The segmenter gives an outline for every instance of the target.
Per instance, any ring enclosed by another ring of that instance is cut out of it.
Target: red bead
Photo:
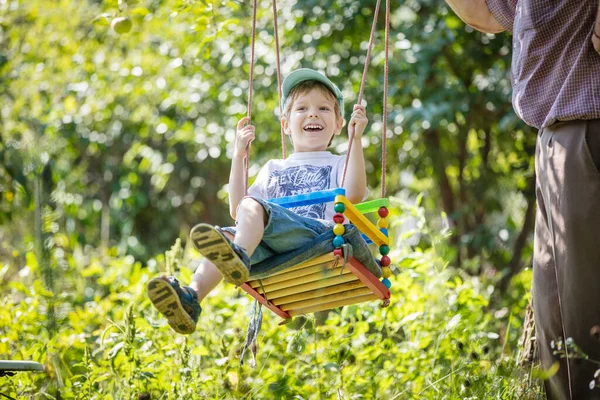
[[[339,213],[338,213],[334,215],[333,219],[336,224],[342,224],[344,222],[345,218],[343,214]]]
[[[385,207],[380,207],[378,211],[378,215],[382,218],[386,218],[388,216],[389,212],[387,208]]]
[[[391,261],[391,259],[387,256],[382,256],[380,262],[381,266],[386,267],[390,265]]]
[[[341,249],[334,249],[334,256],[344,257],[343,256],[343,250]]]

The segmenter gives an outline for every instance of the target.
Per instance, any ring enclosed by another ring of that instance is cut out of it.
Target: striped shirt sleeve
[[[513,30],[513,25],[516,11],[516,7],[518,0],[485,0],[488,8],[494,17],[507,31],[512,32]]]

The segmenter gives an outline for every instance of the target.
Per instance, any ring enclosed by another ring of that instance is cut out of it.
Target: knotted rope
[[[374,41],[375,31],[376,33],[377,18],[379,14],[381,0],[377,0],[370,35],[366,58],[365,62],[360,86],[358,95],[357,104],[361,104],[363,97],[366,80],[367,73],[370,62],[371,54]],[[341,185],[343,187],[344,185],[349,159],[351,153],[354,137],[354,132],[349,137],[348,149],[346,159],[343,170]]]
[[[251,124],[252,101],[253,93],[253,78],[254,74],[255,54],[255,45],[256,23],[257,0],[253,0],[252,6],[253,14],[252,24],[251,45],[250,66],[249,77],[248,90],[249,88],[247,111],[247,116]],[[249,159],[250,143],[248,143],[245,153],[244,162],[244,173],[245,187],[244,194],[247,195],[248,193],[248,179]]]
[[[389,66],[389,38],[390,16],[390,0],[386,0],[385,31],[385,44],[384,75],[383,111],[382,112],[383,123],[382,134],[382,166],[381,189],[381,198],[386,198],[386,180],[387,158],[387,130],[388,108],[388,88]]]
[[[279,103],[280,119],[283,115],[283,108],[281,103],[282,97],[281,67],[280,60],[280,48],[278,36],[278,26],[277,11],[276,0],[272,0],[273,15],[274,25],[274,33],[276,52],[276,64],[277,78],[279,99]],[[287,158],[286,151],[285,136],[282,123],[280,125],[281,138],[282,150],[282,158],[285,159]]]

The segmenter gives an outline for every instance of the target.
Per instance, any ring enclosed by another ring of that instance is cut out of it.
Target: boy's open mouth
[[[323,127],[321,125],[317,124],[309,124],[303,127],[304,130],[310,132],[315,132],[322,131],[323,129]]]

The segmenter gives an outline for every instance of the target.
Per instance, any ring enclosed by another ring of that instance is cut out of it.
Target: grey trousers
[[[534,244],[533,297],[536,334],[542,367],[549,371],[553,365],[558,366],[557,373],[545,382],[546,395],[550,399],[600,399],[600,379],[595,382],[596,389],[590,390],[590,382],[594,380],[594,373],[600,366],[589,361],[574,356],[575,349],[567,350],[568,360],[563,346],[557,350],[558,341],[572,340],[586,354],[592,359],[600,361],[600,140],[600,120],[558,122],[539,132],[535,156],[537,209]]]

